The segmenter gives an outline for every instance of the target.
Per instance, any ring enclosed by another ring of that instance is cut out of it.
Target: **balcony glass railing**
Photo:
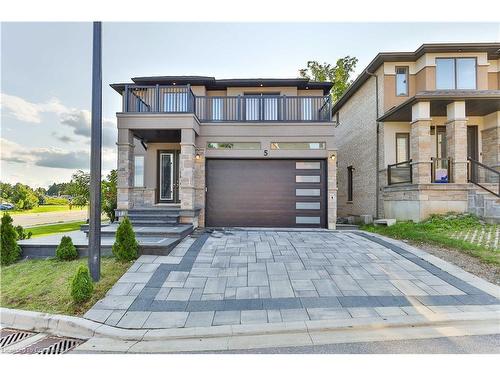
[[[131,85],[125,87],[123,108],[124,112],[141,113],[145,112],[158,113],[194,113],[201,122],[327,122],[331,121],[331,96],[286,96],[264,95],[220,96],[195,96],[189,86],[143,86]]]
[[[410,160],[394,164],[388,165],[387,172],[388,181],[388,185],[400,184],[407,183],[412,184],[412,160]]]

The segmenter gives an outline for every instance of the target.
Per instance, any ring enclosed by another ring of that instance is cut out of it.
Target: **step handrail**
[[[467,159],[469,165],[467,169],[467,178],[468,182],[472,183],[491,193],[500,198],[500,172],[480,162],[469,157]],[[474,164],[491,172],[497,175],[498,179],[498,192],[493,191],[482,185],[477,181],[474,181],[471,176],[471,165]]]

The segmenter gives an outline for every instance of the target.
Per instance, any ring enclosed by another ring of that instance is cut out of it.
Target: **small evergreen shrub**
[[[138,247],[139,245],[136,239],[131,222],[126,216],[119,225],[116,234],[116,238],[115,242],[112,247],[112,251],[114,256],[119,260],[125,261],[129,261],[137,258],[138,254]]]
[[[78,269],[74,277],[71,282],[71,294],[72,298],[75,303],[81,303],[87,301],[91,298],[94,286],[93,285],[89,270],[85,265],[81,265]]]
[[[6,213],[2,216],[0,226],[0,256],[2,265],[8,265],[13,263],[20,257],[21,251],[20,247],[17,243],[17,234],[15,229],[13,225],[13,221],[10,215]]]
[[[20,240],[30,239],[32,235],[32,233],[31,231],[27,231],[20,225],[19,225],[15,227],[15,230],[17,234],[17,239]]]
[[[76,259],[78,257],[78,253],[76,248],[73,243],[71,237],[67,236],[63,236],[56,250],[56,258],[63,261],[72,260]]]

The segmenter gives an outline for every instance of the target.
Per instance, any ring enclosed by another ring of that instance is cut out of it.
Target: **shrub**
[[[94,287],[91,278],[90,273],[87,267],[82,264],[78,269],[76,273],[71,282],[71,294],[72,298],[75,303],[81,303],[87,301],[91,298]]]
[[[24,230],[24,228],[20,225],[19,225],[15,227],[15,230],[17,234],[17,238],[18,240],[22,240],[31,238],[33,232]]]
[[[126,216],[121,223],[120,223],[116,233],[116,238],[115,242],[112,247],[112,251],[115,257],[119,260],[129,261],[137,258],[138,254],[138,243],[136,240],[132,225]]]
[[[2,216],[1,220],[0,229],[0,249],[1,265],[8,265],[15,262],[19,258],[21,253],[21,249],[17,243],[17,234],[15,229],[13,225],[13,221],[10,215],[6,213]]]
[[[56,250],[56,258],[59,260],[73,260],[77,258],[78,257],[78,253],[76,248],[73,243],[71,237],[67,236],[63,236]]]

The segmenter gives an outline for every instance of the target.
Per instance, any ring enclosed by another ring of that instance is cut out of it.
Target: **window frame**
[[[347,202],[353,203],[353,174],[354,168],[352,165],[347,167],[348,172],[347,175]]]
[[[408,97],[409,95],[409,66],[395,66],[395,93],[396,97]],[[401,69],[405,69],[405,70],[406,90],[404,94],[398,94],[398,82],[397,77],[398,75],[397,70],[403,68]]]
[[[436,90],[477,90],[478,76],[478,70],[477,57],[473,56],[474,57],[462,57],[435,57],[435,74]],[[475,72],[474,83],[474,88],[470,88],[466,89],[460,88],[457,87],[458,80],[457,61],[463,59],[474,60],[474,68]],[[454,72],[453,88],[449,89],[445,88],[437,88],[438,75],[437,62],[439,60],[453,60],[453,74]]]
[[[395,135],[395,159],[396,163],[398,163],[411,160],[410,159],[410,133],[408,132],[396,132]],[[398,161],[398,138],[400,138],[401,137],[405,137],[407,141],[407,145],[406,160],[400,161]]]
[[[145,155],[134,155],[134,188],[144,188],[145,186]],[[137,164],[136,160],[140,158],[142,158],[142,185],[138,185],[136,182],[137,174],[137,170],[136,166]]]

